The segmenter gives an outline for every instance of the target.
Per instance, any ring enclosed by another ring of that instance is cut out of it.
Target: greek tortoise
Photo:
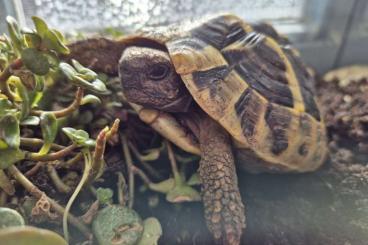
[[[238,166],[251,172],[271,172],[276,173],[313,171],[323,163],[327,154],[326,131],[315,100],[313,88],[313,76],[303,63],[297,51],[292,48],[287,38],[280,35],[268,24],[249,24],[234,15],[222,14],[197,21],[185,22],[164,27],[150,28],[116,41],[103,38],[85,40],[70,45],[73,56],[83,63],[110,74],[119,74],[125,96],[142,120],[150,125],[162,135],[186,151],[200,155],[199,173],[202,184],[202,195],[207,223],[216,240],[224,244],[239,244],[242,231],[245,227],[244,206],[238,189],[235,160]]]

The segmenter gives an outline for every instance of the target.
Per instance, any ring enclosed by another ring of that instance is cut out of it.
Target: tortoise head
[[[176,72],[168,53],[164,50],[154,48],[131,46],[124,50],[119,63],[119,75],[122,85],[124,94],[129,102],[131,102],[150,108],[171,112],[186,112],[191,103],[192,98],[181,79],[181,78]]]

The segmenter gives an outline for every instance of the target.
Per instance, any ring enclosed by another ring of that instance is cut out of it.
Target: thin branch
[[[182,182],[182,178],[181,177],[178,169],[177,164],[173,150],[170,142],[166,140],[165,142],[167,146],[169,160],[172,168],[172,170],[174,177],[176,183],[180,183]]]
[[[59,167],[64,167],[69,168],[69,167],[74,165],[83,159],[83,154],[80,152],[78,153],[72,158],[68,160],[63,164]]]
[[[24,174],[25,176],[29,177],[37,173],[40,168],[46,163],[44,162],[40,162],[40,161],[38,162],[29,170]]]
[[[134,201],[134,185],[135,185],[133,169],[133,163],[131,155],[129,149],[128,145],[128,141],[125,135],[123,134],[121,134],[121,139],[125,161],[127,165],[128,173],[128,180],[129,196],[128,207],[131,208],[133,207]]]
[[[7,194],[3,191],[0,189],[0,207],[2,207],[6,205],[7,201]]]
[[[57,190],[62,193],[68,193],[71,191],[71,187],[70,187],[63,182],[60,178],[57,172],[53,166],[49,165],[48,164],[47,168],[49,175]]]
[[[146,174],[140,169],[135,166],[134,167],[133,165],[132,170],[133,173],[138,175],[143,181],[146,185],[148,185],[152,184],[152,182]]]
[[[75,97],[74,101],[67,107],[63,109],[56,111],[49,111],[35,110],[31,111],[31,114],[33,115],[40,116],[42,113],[47,112],[53,112],[56,118],[64,117],[69,115],[79,108],[81,101],[83,97],[84,91],[82,88],[78,87]]]
[[[121,172],[117,172],[118,180],[117,184],[118,196],[118,201],[121,206],[125,206],[126,204],[125,196],[124,193],[125,193],[126,181],[122,173]]]
[[[32,147],[42,147],[44,145],[44,141],[42,139],[34,138],[25,138],[21,137],[20,142],[21,146]],[[53,143],[51,146],[51,149],[56,150],[61,150],[65,148],[66,147],[58,144]]]
[[[154,178],[158,179],[162,178],[161,174],[157,171],[150,165],[145,161],[141,159],[140,153],[139,152],[137,148],[130,142],[129,143],[129,147],[132,152],[141,164]]]
[[[42,155],[37,154],[39,153],[31,153],[29,151],[27,155],[26,153],[26,159],[36,161],[52,161],[60,159],[69,155],[77,148],[77,146],[76,144],[72,144],[59,151],[48,154]]]
[[[29,180],[13,165],[8,168],[9,171],[18,182],[30,193],[34,196],[39,199],[44,193],[39,189]],[[68,215],[68,219],[70,223],[80,230],[83,235],[89,239],[90,239],[92,235],[91,232],[88,227],[84,225],[81,221],[74,216],[69,213]],[[65,211],[65,209],[55,201],[51,198],[47,197],[48,200],[55,211],[61,215],[63,215]]]
[[[13,184],[6,174],[3,169],[0,169],[0,190],[2,189],[7,194],[11,196],[14,195],[15,191],[14,185]]]

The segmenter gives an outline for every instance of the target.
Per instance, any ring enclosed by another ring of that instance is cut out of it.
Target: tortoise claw
[[[217,243],[221,244],[225,244],[234,245],[240,244],[240,240],[242,233],[242,231],[245,227],[245,223],[244,206],[241,200],[238,190],[236,190],[225,192],[219,189],[214,192],[204,191],[203,194],[203,200],[205,207],[205,216],[209,230],[212,232]]]

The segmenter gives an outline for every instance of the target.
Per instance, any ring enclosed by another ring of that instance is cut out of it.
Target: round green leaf
[[[96,146],[95,145],[95,141],[94,140],[89,138],[89,134],[85,131],[83,130],[79,130],[69,127],[65,127],[61,129],[68,137],[71,141],[79,146],[92,147]]]
[[[83,66],[77,61],[73,59],[72,58],[72,63],[75,68],[80,75],[79,76],[88,81],[90,81],[96,79],[98,75],[93,71],[92,70],[87,68]]]
[[[56,54],[55,52],[45,52],[44,54],[48,60],[51,68],[57,68],[59,64],[59,59]]]
[[[99,244],[102,245],[131,245],[135,244],[140,238],[143,232],[143,228],[141,219],[137,213],[133,210],[129,208],[122,206],[114,205],[110,205],[99,211],[94,220],[92,226],[93,232],[96,237]]]
[[[35,75],[35,79],[36,83],[35,90],[41,92],[42,92],[45,86],[45,78],[43,76],[39,76]]]
[[[39,153],[40,154],[47,154],[50,148],[56,137],[58,129],[58,125],[57,120],[53,112],[45,112],[41,114],[40,119],[40,125],[43,138],[44,142],[44,144]]]
[[[25,48],[21,53],[21,57],[23,62],[26,67],[34,73],[38,75],[45,75],[49,72],[50,66],[47,57],[41,53],[41,52],[34,48]]]
[[[145,154],[140,155],[141,160],[146,161],[154,161],[158,159],[160,155],[161,148],[152,148],[154,149],[150,149],[145,152]]]
[[[70,52],[68,48],[59,37],[59,35],[53,30],[48,29],[44,34],[43,38],[43,42],[44,44],[49,50],[53,50],[60,54],[68,55]]]
[[[201,197],[198,191],[187,185],[178,185],[180,186],[175,186],[173,189],[168,192],[166,196],[166,200],[173,203],[187,202],[196,201],[200,201],[201,199]]]
[[[109,188],[98,188],[96,191],[96,195],[98,200],[101,204],[105,204],[112,203],[113,193],[113,191]]]
[[[16,87],[17,88],[16,93],[21,99],[22,100],[21,109],[21,119],[22,119],[28,116],[31,107],[30,100],[27,88],[25,87],[20,78],[13,76],[9,79],[9,83],[13,83]]]
[[[0,207],[0,218],[1,216],[0,223],[0,229],[2,229],[6,227],[18,226],[22,226],[25,225],[25,222],[22,216],[15,210],[8,208],[4,207]]]
[[[92,84],[94,88],[94,91],[101,93],[103,93],[107,92],[107,90],[106,86],[101,80],[97,79],[93,81],[92,80]]]
[[[28,47],[33,48],[34,48],[38,49],[41,45],[42,40],[40,36],[41,35],[39,35],[35,33],[32,32],[28,33],[23,34],[25,35],[25,39],[27,43]]]
[[[67,245],[67,243],[61,236],[54,232],[49,230],[28,226],[23,226],[21,227],[11,227],[0,229],[0,238],[1,244],[12,245],[51,245],[49,244],[56,245]]]
[[[14,114],[8,114],[0,118],[0,138],[2,135],[2,138],[10,148],[18,148],[20,144],[20,133],[19,122],[17,118]]]
[[[21,52],[23,45],[23,36],[20,31],[20,29],[17,22],[13,17],[9,16],[7,16],[6,19],[8,27],[8,31],[11,39],[12,44],[17,52]]]
[[[24,159],[25,157],[25,153],[19,149],[7,148],[5,149],[1,149],[0,152],[0,169],[5,169],[17,162]]]
[[[80,105],[81,103],[81,105],[90,104],[101,104],[101,101],[97,96],[90,94],[87,95],[82,98]]]
[[[198,173],[194,173],[189,179],[187,182],[188,185],[192,186],[196,185],[200,185],[201,183],[199,176],[199,174]]]
[[[73,81],[75,78],[77,74],[77,72],[72,66],[67,63],[64,62],[60,62],[59,67],[59,68],[63,74],[67,77],[68,80]]]
[[[167,193],[175,187],[175,182],[174,178],[170,178],[163,181],[156,183],[151,183],[150,182],[149,187],[151,190],[163,193]]]
[[[59,39],[60,40],[63,42],[65,42],[65,39],[62,33],[59,31],[55,29],[51,29],[55,32],[56,35]]]
[[[12,104],[8,99],[0,98],[0,117],[8,112],[8,111],[12,109]]]
[[[26,118],[22,121],[21,121],[20,125],[25,125],[34,126],[39,125],[40,121],[40,118],[35,116],[30,116]]]
[[[157,218],[151,217],[149,217],[143,221],[143,224],[144,230],[141,238],[137,245],[156,245],[158,244],[158,240],[162,235],[162,228],[160,223]]]
[[[35,26],[37,32],[42,38],[44,37],[46,32],[48,31],[48,27],[45,21],[40,18],[36,16],[33,16],[31,17]]]

